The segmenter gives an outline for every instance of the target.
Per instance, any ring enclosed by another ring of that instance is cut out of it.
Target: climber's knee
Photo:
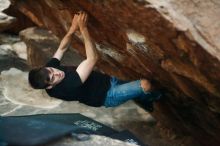
[[[151,88],[151,84],[150,81],[149,81],[145,79],[141,79],[141,86],[144,92],[146,92],[150,91],[152,87]]]

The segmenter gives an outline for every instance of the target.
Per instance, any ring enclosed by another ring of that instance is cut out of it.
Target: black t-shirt
[[[92,72],[84,83],[82,83],[79,75],[76,71],[76,67],[70,66],[72,67],[64,66],[60,66],[60,62],[57,58],[52,58],[46,65],[46,67],[51,67],[56,68],[65,72],[65,76],[63,80],[58,84],[51,89],[45,89],[49,96],[69,101],[78,101],[87,105],[92,106],[98,107],[103,105],[107,92],[110,87],[110,76],[106,75],[99,72],[93,71]]]

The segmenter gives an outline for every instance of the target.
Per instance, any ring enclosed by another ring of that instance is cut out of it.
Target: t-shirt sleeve
[[[60,66],[60,60],[59,60],[56,58],[51,58],[46,64],[45,66],[48,67],[55,67]]]

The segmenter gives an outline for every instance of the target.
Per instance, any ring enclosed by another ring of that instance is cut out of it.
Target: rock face
[[[12,68],[8,71],[5,71],[1,72],[1,79],[4,89],[3,93],[5,98],[14,103],[22,105],[26,105],[43,108],[51,108],[55,107],[61,103],[62,101],[48,96],[45,90],[35,90],[29,86],[31,85],[28,84],[27,73],[28,72],[24,73],[18,69]],[[18,85],[19,82],[19,87]]]
[[[59,38],[58,38],[53,34],[47,30],[45,29],[34,27],[30,27],[32,28],[28,28],[20,32],[19,34],[22,40],[26,43],[27,47],[27,58],[28,64],[34,68],[43,66],[53,55],[58,47],[59,43]],[[82,61],[82,57],[77,54],[77,52],[72,49],[69,49],[65,55],[63,61],[62,59],[62,64],[67,65],[77,65]]]
[[[86,11],[89,15],[89,22],[88,27],[99,51],[102,57],[97,66],[101,71],[126,79],[135,79],[145,77],[153,80],[161,87],[166,88],[166,98],[161,102],[157,104],[156,109],[153,115],[165,127],[172,129],[179,136],[188,136],[200,145],[218,145],[220,142],[219,138],[220,134],[220,60],[220,46],[219,41],[220,35],[220,29],[219,12],[220,4],[218,0],[209,1],[195,0],[182,0],[178,1],[172,0],[162,2],[158,0],[122,0],[118,1],[112,0],[105,1],[97,0],[68,0],[64,1],[52,0],[44,0],[34,1],[28,0],[24,1],[14,0],[12,5],[32,20],[37,26],[48,28],[59,37],[62,38],[66,32],[70,24],[73,14],[80,10]],[[83,44],[79,35],[75,35],[73,39],[72,47],[76,49],[80,54],[84,54]]]
[[[17,37],[13,35],[5,34],[1,33],[3,34],[0,34],[0,72],[4,70],[7,70],[11,68],[11,67],[15,67],[24,71],[26,71],[30,69],[30,68],[27,64],[25,60],[24,60],[27,55],[25,53],[26,45],[21,42],[19,37],[17,35]]]
[[[0,12],[0,32],[1,32],[8,29],[12,27],[13,23],[15,22],[15,18],[7,15],[3,13]]]
[[[28,27],[35,26],[36,26],[31,20],[18,10],[13,7],[13,5],[11,5],[8,9],[4,11],[6,13],[12,17],[17,19],[10,25],[10,29],[4,29],[9,32],[16,33],[16,34],[20,32],[18,31],[20,31]]]
[[[16,18],[14,17],[9,16],[4,13],[2,13],[3,10],[7,8],[10,4],[11,3],[7,0],[0,0],[0,32],[5,30],[11,28],[12,24],[15,22]]]
[[[35,25],[31,20],[18,10],[11,5],[9,0],[0,0],[0,32],[7,31],[14,32],[12,33],[17,33],[21,30],[28,27],[32,26],[36,26]],[[7,15],[5,14],[6,12],[7,14]],[[5,10],[6,9],[8,10]]]

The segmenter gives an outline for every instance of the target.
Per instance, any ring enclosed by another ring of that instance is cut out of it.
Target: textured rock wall
[[[16,38],[14,35],[0,34],[0,72],[4,70],[7,70],[13,67],[16,68],[20,69],[23,71],[28,71],[30,68],[31,67],[27,65],[25,58],[27,56],[25,50],[26,52],[26,48],[25,44],[21,42],[20,38],[17,36]],[[1,84],[0,87],[1,89]]]
[[[35,26],[35,25],[31,20],[18,10],[11,5],[10,0],[0,0],[0,32],[7,31],[9,31],[13,33],[17,33],[23,29],[31,26]],[[6,12],[7,14],[7,15],[5,14]]]
[[[73,14],[80,10],[86,11],[89,15],[89,22],[88,27],[99,51],[102,57],[97,66],[101,70],[109,74],[128,79],[135,79],[145,77],[153,80],[167,90],[166,99],[157,105],[153,114],[163,126],[173,129],[178,135],[190,137],[202,145],[218,145],[220,133],[220,61],[219,29],[220,22],[218,19],[220,6],[218,1],[192,0],[179,1],[169,0],[162,1],[156,0],[110,0],[106,1],[98,0],[68,0],[64,1],[56,0],[40,0],[36,1],[30,0],[16,0],[12,2],[16,8],[32,20],[37,26],[48,28],[59,37],[62,38],[66,32],[70,24]],[[84,56],[83,44],[80,35],[76,33],[72,45],[80,54]]]
[[[10,4],[9,0],[0,0],[0,32],[1,32],[7,29],[11,28],[11,27],[13,23],[13,21],[14,23],[16,19],[13,17],[9,16],[2,12],[4,9],[8,8]]]
[[[15,34],[20,33],[18,32],[28,27],[35,26],[36,26],[31,20],[18,10],[11,5],[8,9],[4,11],[6,13],[12,17],[17,19],[14,21],[13,22],[10,26],[9,28],[11,29],[4,29],[7,31],[13,33],[17,33]]]
[[[52,32],[45,29],[35,27],[31,27],[21,31],[19,34],[20,38],[24,41],[27,46],[27,56],[28,56],[27,60],[28,64],[34,68],[36,67],[40,67],[46,64],[44,63],[49,61],[49,60],[53,55],[57,49],[59,45],[59,40]],[[64,56],[61,63],[64,65],[73,65],[77,66],[83,59],[82,57],[77,54],[74,50],[69,49],[64,55]]]

